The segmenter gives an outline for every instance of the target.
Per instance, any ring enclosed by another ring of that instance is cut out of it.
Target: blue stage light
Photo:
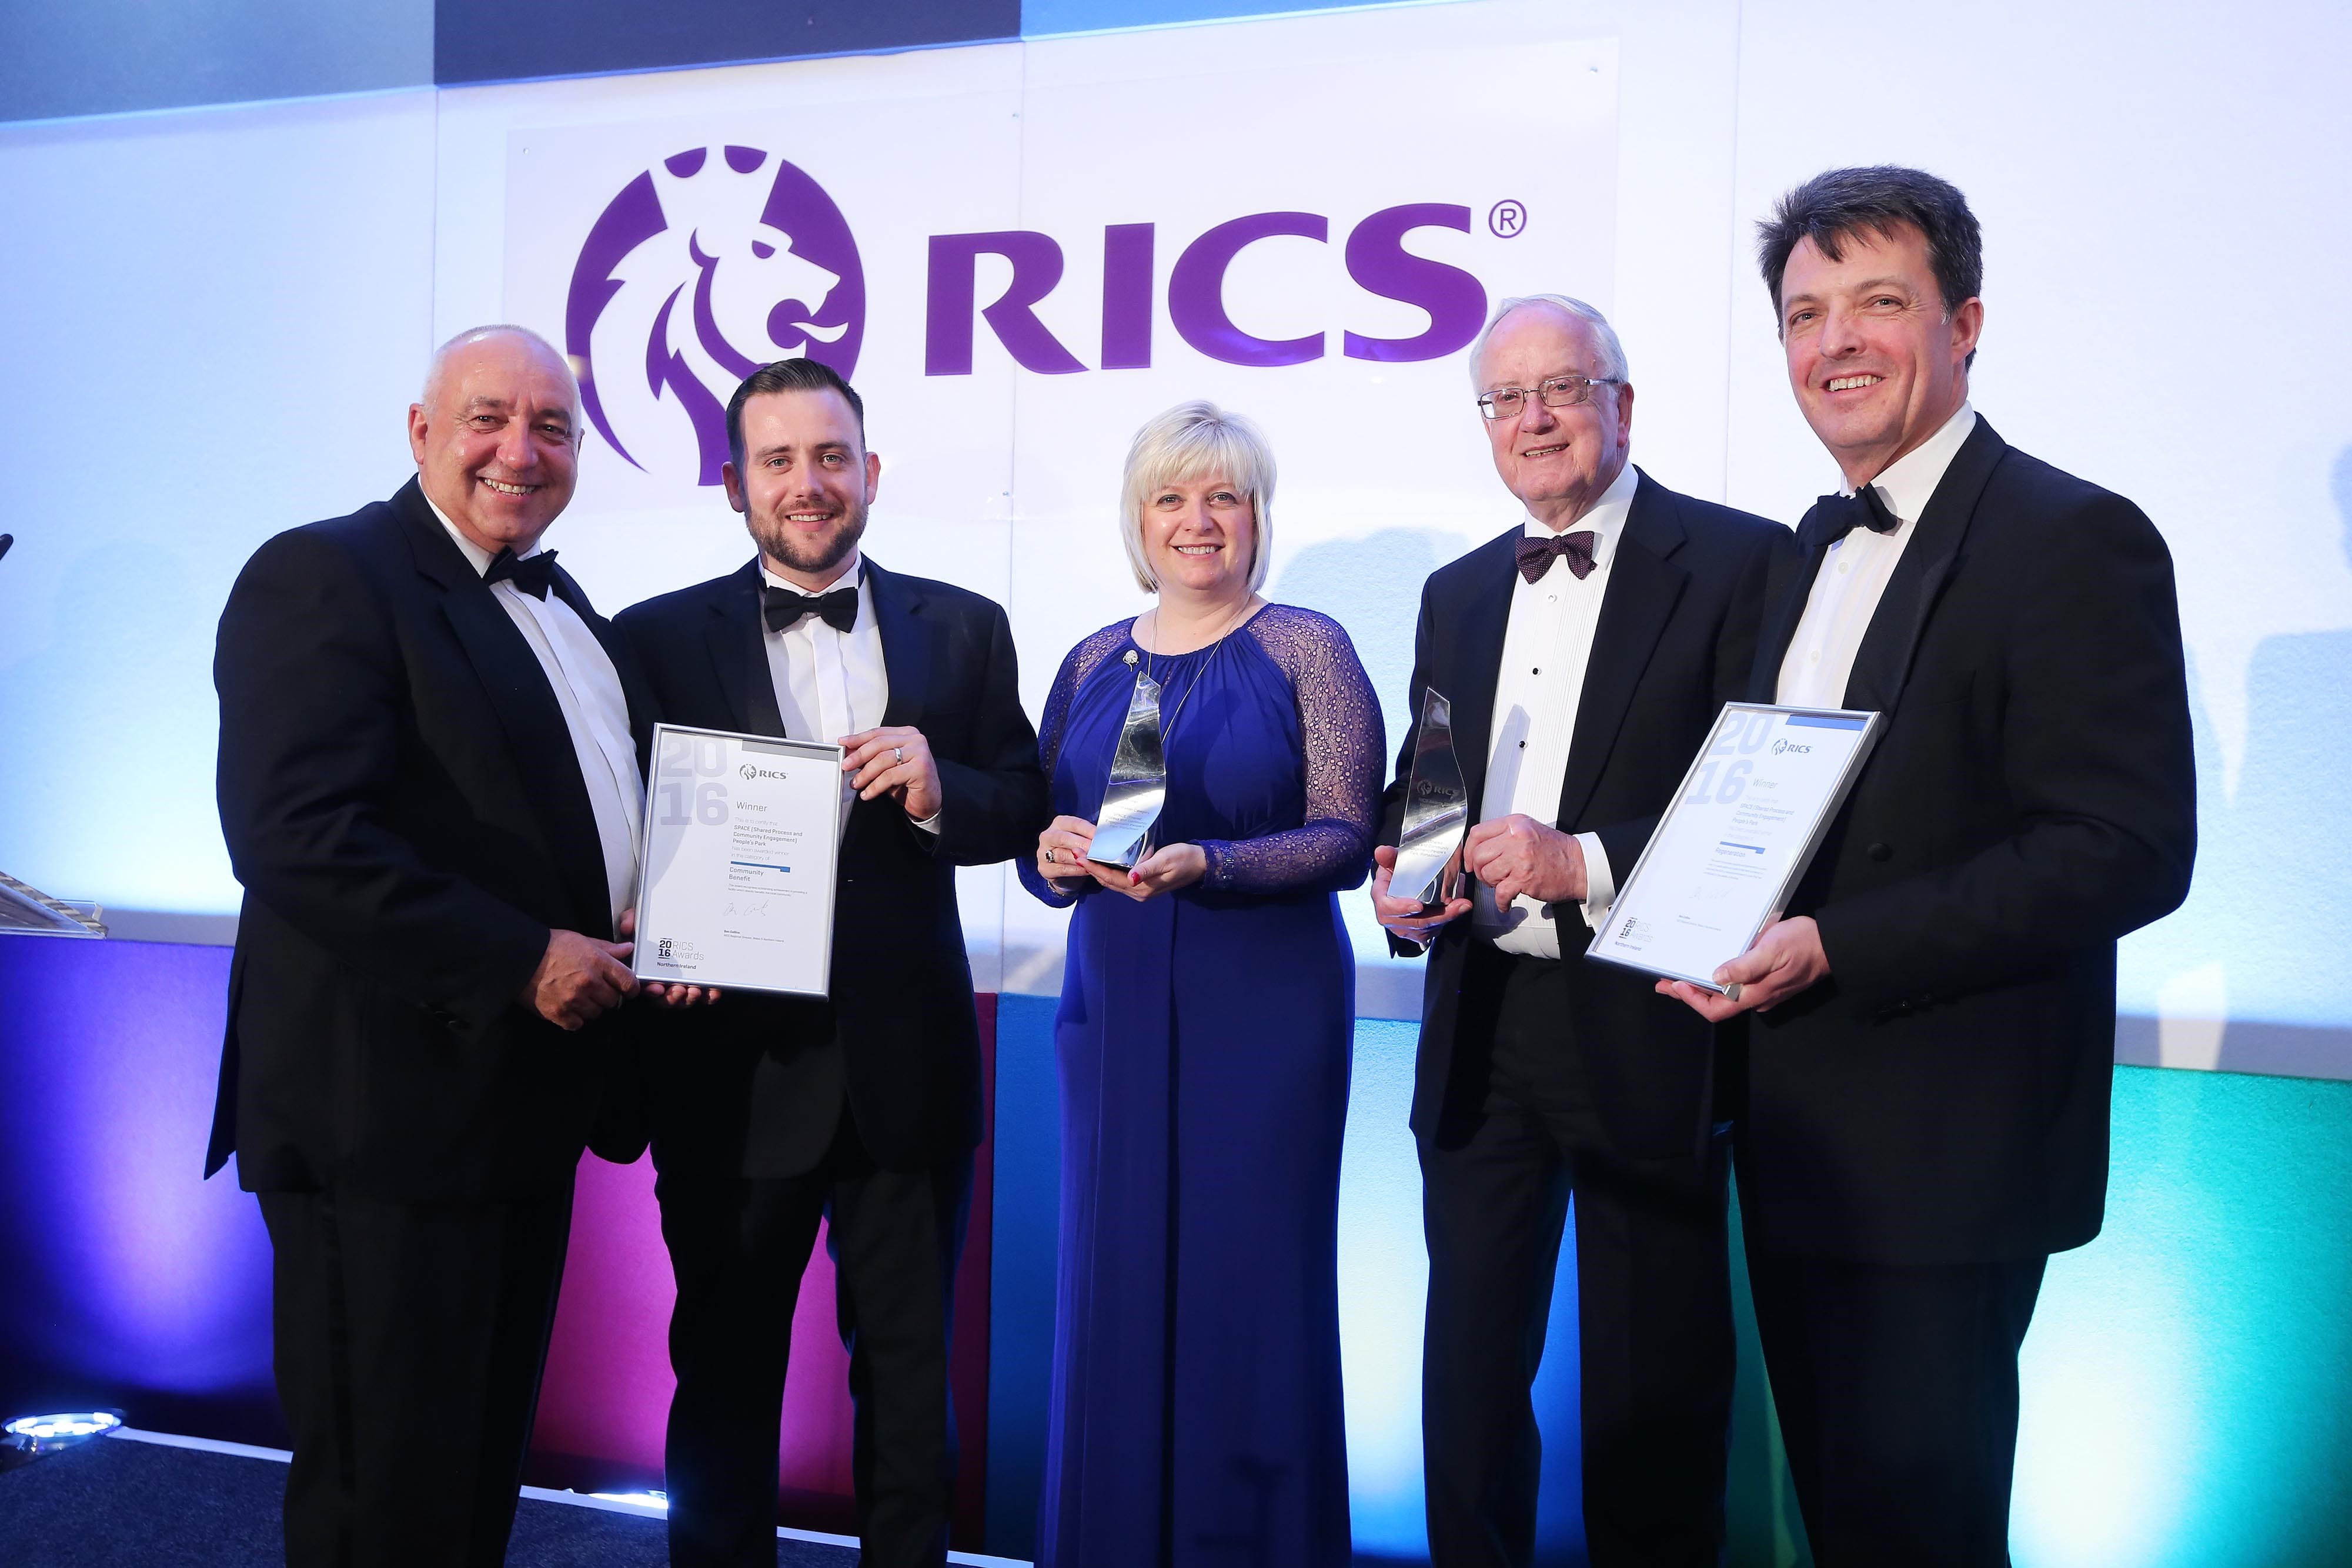
[[[638,1490],[623,1492],[593,1492],[588,1495],[595,1500],[645,1508],[667,1513],[667,1502],[666,1493],[660,1490]]]
[[[121,1418],[109,1411],[19,1416],[0,1427],[0,1451],[11,1452],[21,1461],[98,1437],[122,1426]]]

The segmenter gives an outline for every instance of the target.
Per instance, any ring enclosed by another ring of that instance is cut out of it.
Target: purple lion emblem
[[[567,298],[564,346],[579,374],[585,412],[595,428],[623,458],[646,472],[697,470],[700,486],[716,486],[728,455],[723,410],[738,382],[764,361],[803,354],[850,376],[862,342],[866,304],[862,267],[847,223],[828,194],[798,166],[758,149],[730,145],[680,152],[633,179],[597,218],[575,266]]]

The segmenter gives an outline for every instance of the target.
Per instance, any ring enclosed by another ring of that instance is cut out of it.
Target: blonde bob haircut
[[[1213,475],[1222,476],[1244,496],[1252,519],[1250,589],[1260,589],[1267,573],[1271,539],[1270,502],[1276,481],[1276,464],[1268,443],[1254,422],[1202,400],[1179,404],[1147,422],[1135,434],[1126,462],[1122,490],[1121,537],[1137,583],[1146,592],[1158,592],[1159,583],[1149,564],[1142,536],[1144,511],[1153,498],[1171,485],[1193,482]]]

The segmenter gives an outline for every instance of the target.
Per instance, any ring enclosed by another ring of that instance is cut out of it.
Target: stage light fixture
[[[109,1412],[83,1412],[17,1417],[0,1427],[0,1469],[11,1469],[45,1455],[103,1435],[123,1425],[121,1416]]]
[[[625,1492],[604,1491],[591,1492],[590,1496],[596,1500],[630,1505],[667,1511],[667,1500],[665,1492],[660,1490],[637,1490]]]
[[[98,1436],[121,1427],[122,1420],[108,1411],[27,1416],[17,1418],[0,1427],[9,1437],[42,1447],[57,1447]]]

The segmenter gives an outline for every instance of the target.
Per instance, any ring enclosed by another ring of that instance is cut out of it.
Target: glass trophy
[[[1467,809],[1466,787],[1452,738],[1449,700],[1432,688],[1425,688],[1423,712],[1415,737],[1402,824],[1388,894],[1394,898],[1417,900],[1425,907],[1442,905],[1451,891],[1448,870],[1466,831]]]
[[[1147,673],[1138,669],[1129,707],[1115,752],[1107,788],[1087,856],[1097,863],[1130,868],[1150,852],[1150,837],[1161,810],[1167,786],[1160,710],[1161,685]]]

